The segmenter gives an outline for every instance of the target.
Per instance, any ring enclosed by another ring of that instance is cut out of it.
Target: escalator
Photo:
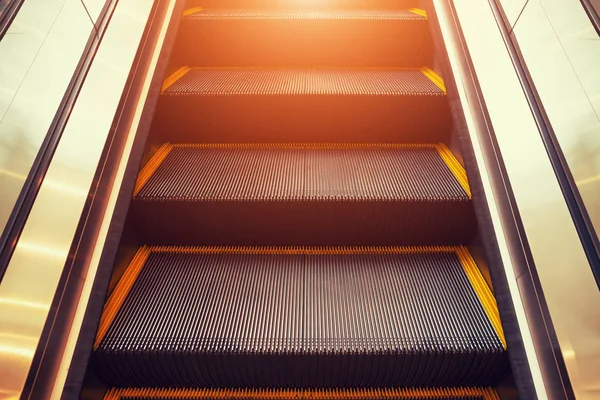
[[[188,1],[180,24],[135,187],[109,293],[98,326],[82,399],[135,399],[497,399],[514,397],[506,340],[483,252],[468,180],[457,142],[455,124],[440,67],[443,58],[436,49],[428,2],[410,1],[283,2],[285,1]]]

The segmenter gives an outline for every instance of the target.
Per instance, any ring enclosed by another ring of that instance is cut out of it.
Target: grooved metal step
[[[445,90],[429,77],[432,71],[425,69],[371,68],[318,68],[292,67],[278,68],[270,67],[220,68],[210,67],[190,68],[162,92],[167,96],[186,95],[193,96],[228,96],[297,95],[301,96],[312,95],[377,96],[444,96]]]
[[[153,130],[161,133],[165,141],[186,142],[386,142],[438,142],[447,139],[451,123],[444,82],[440,76],[430,69],[368,68],[281,68],[271,67],[191,68],[183,67],[165,80]]]
[[[138,252],[106,305],[95,346],[94,362],[97,371],[111,386],[244,388],[280,387],[327,388],[334,387],[493,386],[506,376],[508,366],[504,337],[493,295],[465,247],[388,248],[384,247],[327,248],[179,247],[143,247]]]
[[[295,65],[310,66],[392,66],[419,67],[432,64],[433,45],[430,36],[425,10],[369,9],[338,9],[326,8],[308,9],[270,8],[215,9],[198,7],[187,10],[181,23],[173,60],[178,63],[201,66]]]
[[[385,400],[500,400],[498,395],[492,388],[476,388],[402,389],[348,389],[306,390],[244,389],[189,389],[185,390],[177,389],[157,389],[126,388],[122,389],[112,389],[105,395],[105,400],[235,400],[239,399],[250,400],[368,400],[376,399]]]
[[[140,173],[136,187],[132,213],[137,217],[136,226],[147,244],[324,245],[468,243],[474,231],[474,221],[470,200],[470,191],[464,169],[444,145],[412,144],[203,144],[177,145],[165,144]]]

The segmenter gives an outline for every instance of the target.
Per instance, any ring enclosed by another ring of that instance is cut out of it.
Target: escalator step
[[[302,387],[306,388],[426,386],[430,387],[496,385],[505,377],[508,367],[504,338],[494,297],[466,248],[462,247],[371,247],[339,248],[273,247],[142,247],[107,302],[98,331],[93,362],[99,375],[113,387],[203,387],[226,388]]]
[[[390,68],[276,67],[183,67],[165,79],[157,113],[157,121],[154,128],[168,134],[171,141],[244,142],[280,142],[284,141],[343,142],[437,142],[446,139],[451,122],[443,79],[431,69]]]
[[[244,201],[267,200],[298,201],[331,201],[337,199],[391,201],[429,201],[444,200],[467,201],[471,197],[468,185],[462,170],[459,178],[453,174],[451,167],[445,158],[449,152],[443,144],[397,145],[364,144],[202,144],[176,145],[166,144],[161,150],[163,160],[146,184],[138,183],[138,198],[161,200],[227,200]]]
[[[177,145],[165,144],[139,175],[132,212],[147,244],[322,245],[468,243],[475,230],[475,223],[470,202],[470,193],[465,171],[444,144],[215,144]]]
[[[158,389],[126,388],[124,389],[112,389],[106,395],[104,400],[184,400],[235,400],[239,399],[272,400],[355,400],[370,399],[393,400],[500,400],[498,395],[492,388],[451,388],[429,389],[358,389],[354,390],[340,389],[316,390],[266,390],[244,389],[239,390],[203,389]]]
[[[278,8],[262,9],[215,9],[198,7],[187,10],[180,26],[174,58],[176,63],[200,66],[296,65],[309,66],[383,66],[401,65],[407,67],[419,67],[432,64],[433,45],[430,36],[426,15],[423,10],[371,9],[284,9]]]
[[[188,72],[164,90],[164,95],[189,95],[208,96],[231,95],[349,95],[368,96],[379,95],[383,96],[414,95],[441,96],[446,91],[425,75],[428,70],[421,69],[377,68],[334,68],[330,67],[312,68],[289,67],[285,68],[259,67],[238,68],[234,67],[205,67],[190,68]]]

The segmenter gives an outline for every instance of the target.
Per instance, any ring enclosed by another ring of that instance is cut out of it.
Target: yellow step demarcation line
[[[507,347],[506,341],[501,322],[496,300],[492,292],[467,248],[462,246],[457,248],[457,255],[473,288],[478,296],[485,311],[505,350]]]
[[[428,253],[457,252],[457,246],[351,246],[349,247],[337,246],[230,246],[152,246],[149,251],[159,253],[198,254],[250,254],[273,255],[289,255],[294,254],[309,255],[313,254],[318,255],[342,255],[365,254],[403,254]]]
[[[290,142],[288,143],[186,143],[173,145],[173,147],[182,148],[211,148],[234,149],[351,149],[374,148],[436,148],[436,144],[426,143],[351,143],[339,142],[341,143],[332,142],[314,143]]]
[[[447,93],[444,81],[442,77],[434,71],[431,69],[427,67],[423,67],[420,69],[423,74],[428,78],[437,86],[442,90],[444,94],[448,94]]]
[[[114,290],[105,304],[94,344],[94,349],[98,348],[109,329],[112,323],[145,264],[151,252],[148,247],[142,246],[137,252],[119,281]]]
[[[204,254],[241,254],[286,255],[294,254],[311,255],[395,254],[454,252],[458,258],[492,325],[504,347],[506,350],[506,342],[500,319],[496,301],[490,289],[471,255],[466,247],[460,246],[363,246],[343,247],[339,246],[321,247],[286,246],[274,247],[263,246],[259,247],[241,246],[143,246],[138,251],[130,263],[105,305],[94,345],[94,350],[98,348],[139,275],[151,253]]]
[[[439,143],[435,145],[440,155],[445,162],[448,167],[460,184],[467,194],[470,200],[472,196],[465,169],[464,168],[445,144]]]
[[[182,15],[183,17],[188,16],[202,11],[205,9],[202,7],[194,7],[184,11]]]
[[[408,10],[413,13],[421,16],[425,18],[427,18],[427,14],[425,10],[416,8],[412,8]]]
[[[167,77],[163,82],[163,84],[161,88],[161,94],[162,94],[171,86],[181,78],[187,74],[192,68],[191,68],[187,66],[182,66],[177,70]]]
[[[263,70],[274,69],[297,70],[337,70],[354,71],[358,70],[365,71],[420,71],[424,70],[424,67],[406,67],[384,66],[377,66],[373,67],[365,66],[307,66],[278,66],[261,66],[252,65],[248,66],[203,66],[189,67],[193,70]]]
[[[469,397],[486,400],[500,400],[497,392],[491,388],[457,387],[459,388],[396,388],[374,389],[251,389],[164,389],[142,388],[128,388],[112,389],[105,395],[104,400],[121,400],[125,398],[154,398],[179,400],[184,399],[196,400],[213,399],[245,399],[298,400],[302,399],[321,400],[331,399],[335,400],[384,399],[422,399],[441,400],[449,398],[465,398]]]
[[[137,196],[141,190],[168,155],[174,146],[169,143],[165,143],[160,147],[150,160],[141,170],[138,175],[134,189],[134,196]]]
[[[471,198],[471,193],[465,169],[458,161],[451,151],[442,143],[435,144],[425,143],[197,143],[175,144],[165,143],[154,155],[151,159],[140,172],[134,188],[134,196],[138,195],[141,190],[168,155],[173,148],[202,148],[225,149],[352,149],[375,148],[433,148],[437,149],[441,157],[466,192],[469,198]]]
[[[195,7],[188,9],[183,12],[183,17],[188,16],[202,11],[205,9],[202,7]],[[407,11],[414,13],[412,14],[414,14],[427,18],[427,14],[425,10],[416,8],[412,8]]]

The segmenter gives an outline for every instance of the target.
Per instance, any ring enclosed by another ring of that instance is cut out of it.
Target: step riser
[[[470,201],[424,203],[356,202],[331,201],[325,202],[226,202],[155,202],[134,200],[131,212],[133,222],[143,242],[148,244],[215,245],[424,245],[435,243],[449,244],[469,244],[476,232],[476,225]]]
[[[420,356],[419,362],[414,355],[392,356],[388,355],[352,356],[245,356],[241,355],[213,356],[200,356],[192,354],[178,357],[166,353],[128,356],[108,355],[96,353],[93,361],[96,370],[103,380],[114,387],[151,387],[272,388],[296,387],[301,388],[322,388],[341,387],[345,388],[380,387],[435,387],[453,385],[475,386],[496,385],[506,376],[508,361],[506,353],[499,353],[494,355],[470,354]],[[470,371],[456,370],[457,364],[473,366]]]
[[[418,67],[432,65],[433,48],[429,34],[427,20],[410,21],[382,20],[257,20],[184,20],[180,29],[172,63],[176,65],[211,66],[352,66],[387,67],[391,66]]]
[[[153,130],[164,141],[197,143],[202,142],[354,142],[385,142],[389,143],[408,142],[443,142],[448,140],[451,120],[446,96],[360,96],[283,95],[261,96],[256,95],[204,96],[168,96],[161,96]]]

